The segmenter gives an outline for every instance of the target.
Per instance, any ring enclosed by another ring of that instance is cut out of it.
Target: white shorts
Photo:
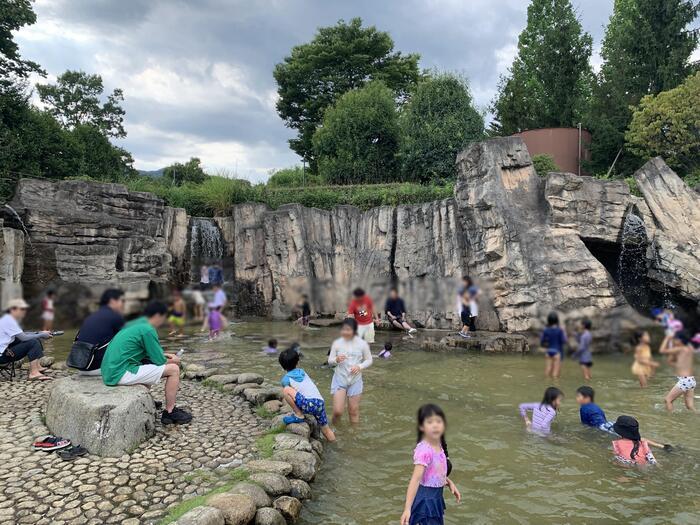
[[[46,321],[53,321],[55,316],[53,311],[44,311],[41,316],[42,319]]]
[[[140,365],[136,374],[126,371],[117,385],[131,386],[129,385],[152,385],[159,382],[165,370],[165,365],[144,364],[146,365]]]
[[[351,397],[356,396],[362,394],[363,390],[363,381],[362,377],[356,380],[352,385],[346,386],[341,385],[334,373],[332,380],[331,387],[331,395],[333,395],[339,390],[346,390],[346,397]]]
[[[366,325],[358,325],[358,330],[357,335],[368,343],[375,343],[375,330],[373,322]]]
[[[681,391],[686,392],[692,390],[696,388],[696,381],[694,376],[678,376],[677,378],[678,380],[675,386]]]

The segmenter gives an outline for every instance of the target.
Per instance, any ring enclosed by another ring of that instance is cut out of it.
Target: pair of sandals
[[[82,456],[88,455],[88,450],[79,445],[72,445],[70,440],[57,436],[49,435],[35,441],[32,447],[36,450],[41,450],[49,453],[55,451],[57,451],[58,456],[65,461],[70,461]]]

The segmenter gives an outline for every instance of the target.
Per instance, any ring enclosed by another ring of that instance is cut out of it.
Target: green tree
[[[570,0],[532,0],[528,8],[527,25],[519,37],[518,54],[506,77],[501,78],[496,98],[491,108],[495,115],[494,131],[500,134],[508,135],[525,129],[543,127],[571,126],[581,121],[587,107],[592,74],[589,62],[592,49],[592,37],[583,30]]]
[[[36,21],[36,16],[32,8],[31,0],[1,0],[0,5],[0,83],[5,84],[12,83],[13,78],[25,78],[32,73],[44,73],[38,64],[28,60],[22,59],[17,45],[13,37],[13,32],[27,25],[33,25]]]
[[[419,56],[415,54],[404,55],[394,50],[394,42],[388,33],[377,30],[374,26],[364,27],[360,18],[354,18],[348,24],[341,20],[334,26],[320,28],[311,42],[295,46],[283,62],[276,65],[273,75],[278,85],[277,111],[288,127],[297,130],[297,137],[289,141],[291,149],[308,161],[315,171],[315,164],[312,137],[323,116],[323,112],[346,92],[364,85],[372,80],[381,80],[399,97],[404,97],[419,78],[418,62]]]
[[[457,153],[470,141],[482,139],[484,135],[484,118],[474,107],[472,97],[466,80],[453,74],[441,73],[430,77],[420,82],[400,115],[401,144],[399,156],[403,175],[406,180],[425,182],[451,180],[455,175],[455,162]]]
[[[106,97],[106,101],[102,103],[104,88],[101,76],[89,74],[82,71],[72,71],[68,70],[58,77],[56,84],[37,84],[37,90],[40,100],[46,105],[49,112],[68,129],[87,124],[93,126],[102,132],[105,136],[122,138],[126,136],[126,132],[123,126],[125,112],[121,106],[123,99],[123,93],[121,89],[116,89]]]
[[[325,111],[323,122],[314,135],[313,140],[315,154],[318,160],[319,173],[324,181],[333,184],[379,183],[394,180],[396,173],[396,154],[398,149],[399,133],[398,117],[395,106],[394,93],[382,81],[375,81],[361,88],[349,92],[342,96],[335,105]]]
[[[698,44],[698,32],[687,28],[697,16],[700,5],[687,0],[616,0],[602,45],[601,55],[604,60],[593,91],[590,121],[593,138],[591,147],[592,169],[597,172],[607,172],[617,156],[614,172],[623,176],[632,172],[639,166],[639,160],[630,152],[624,151],[625,132],[631,120],[633,106],[637,105],[643,96],[655,94],[678,86],[691,71],[689,57]]]
[[[675,88],[655,95],[646,95],[635,110],[628,130],[626,134],[627,149],[644,161],[655,156],[661,156],[674,169],[686,174],[700,167],[700,71]]]
[[[136,176],[137,172],[133,167],[133,159],[130,153],[123,149],[115,146],[105,137],[99,129],[89,124],[78,125],[70,132],[80,151],[80,166],[78,175],[104,181],[117,182]]]
[[[163,171],[163,180],[169,184],[179,186],[185,183],[190,183],[199,184],[204,182],[208,176],[204,171],[201,165],[201,160],[196,157],[192,157],[185,163],[175,163],[167,167]]]

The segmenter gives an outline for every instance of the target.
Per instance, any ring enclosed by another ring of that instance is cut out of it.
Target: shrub
[[[318,176],[310,173],[310,170],[306,169],[306,170],[299,166],[293,166],[293,167],[270,171],[271,175],[267,182],[267,186],[280,187],[299,187],[313,185],[318,185],[320,181]]]
[[[545,154],[539,154],[532,157],[533,166],[535,170],[540,177],[545,177],[550,172],[556,172],[561,170],[556,164],[552,156]]]

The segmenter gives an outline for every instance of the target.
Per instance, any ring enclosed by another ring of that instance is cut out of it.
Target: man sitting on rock
[[[13,299],[6,304],[6,312],[0,319],[0,364],[6,364],[20,361],[27,356],[29,363],[28,381],[45,381],[53,379],[43,374],[39,361],[43,356],[43,349],[40,339],[47,339],[52,337],[51,332],[45,331],[33,333],[24,332],[18,323],[24,319],[29,305],[22,299]]]
[[[101,369],[104,383],[109,386],[126,385],[143,385],[149,388],[163,377],[166,377],[165,392],[165,406],[160,420],[164,425],[173,424],[188,424],[192,418],[191,414],[175,406],[176,397],[180,379],[179,359],[176,355],[165,353],[160,345],[157,330],[166,320],[168,310],[166,305],[156,300],[147,305],[143,316],[127,324],[109,343],[102,362]]]
[[[96,348],[95,353],[95,358],[89,370],[80,370],[79,375],[101,375],[100,367],[108,344],[121,329],[125,323],[123,315],[125,302],[123,290],[111,288],[104,291],[101,297],[99,309],[85,319],[76,337],[77,341],[88,343]]]

